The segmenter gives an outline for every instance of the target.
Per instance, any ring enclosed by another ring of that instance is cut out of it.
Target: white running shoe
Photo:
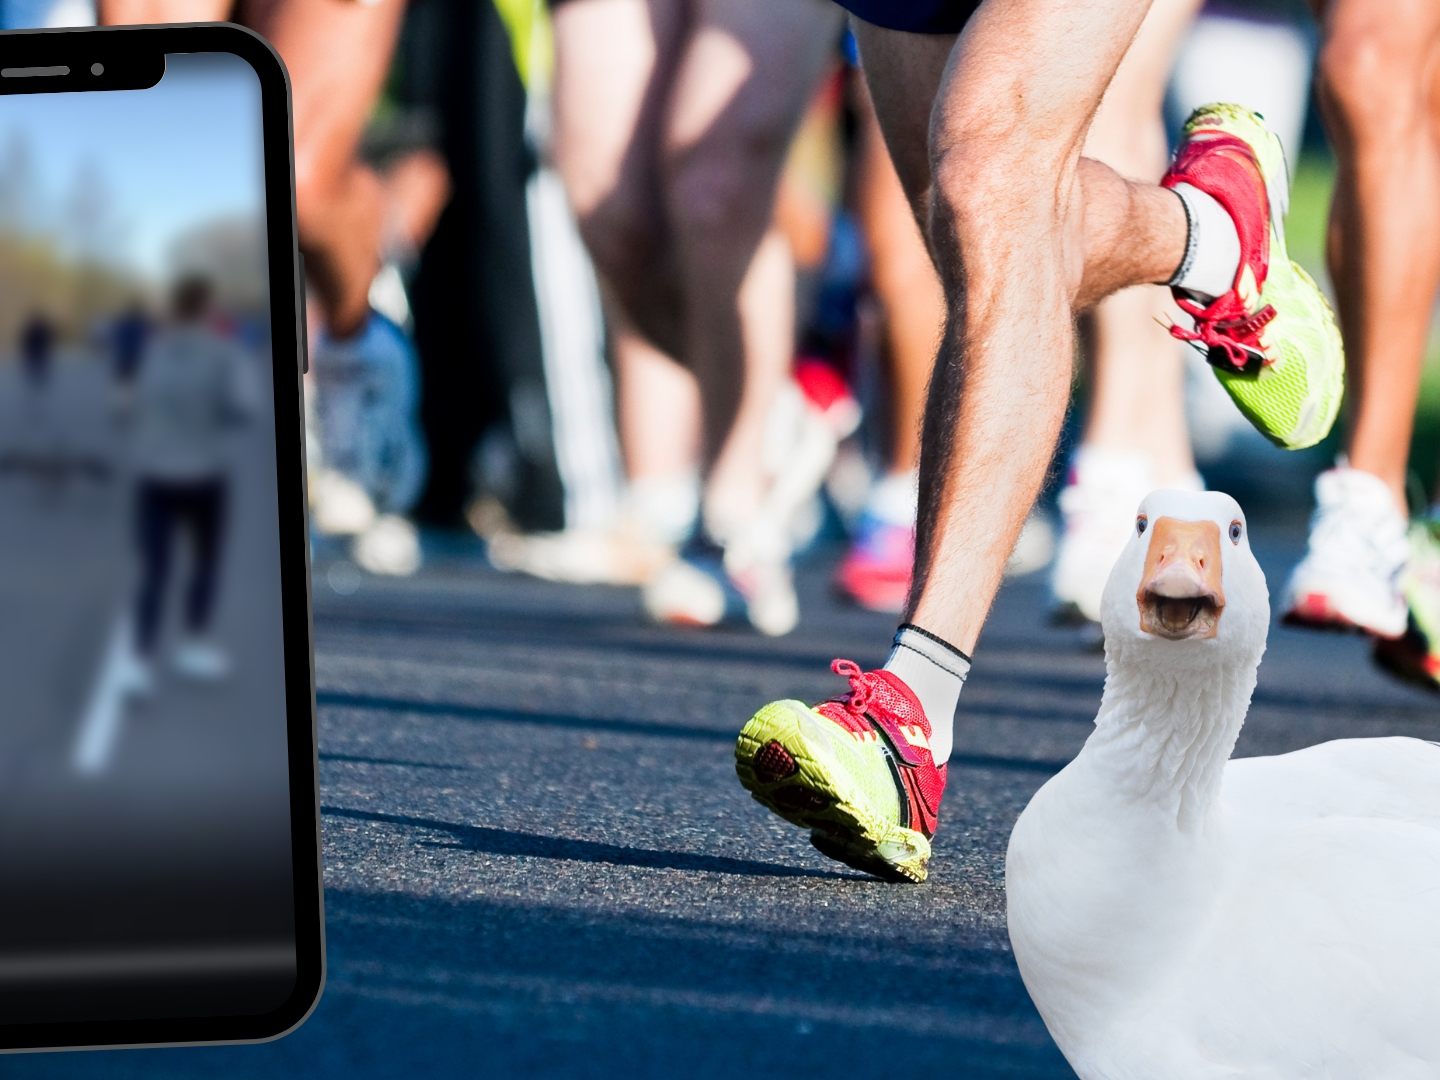
[[[1051,580],[1052,612],[1058,620],[1068,622],[1099,622],[1101,596],[1110,572],[1130,537],[1138,504],[1156,485],[1150,463],[1144,455],[1081,447],[1073,455],[1067,481],[1058,498],[1063,527]],[[1203,480],[1194,473],[1183,482],[1170,486],[1203,491]]]
[[[642,599],[647,613],[654,622],[678,626],[711,627],[729,623],[748,624],[766,636],[782,636],[791,632],[799,622],[798,602],[788,561],[782,557],[745,556],[736,546],[727,551],[697,534],[671,563],[655,575],[642,589]]]
[[[150,696],[154,692],[155,680],[150,662],[136,652],[127,652],[117,667],[115,685],[123,697],[141,698]]]
[[[175,651],[172,662],[176,671],[187,678],[199,681],[218,681],[227,677],[231,670],[231,663],[227,654],[217,646],[200,639],[189,639],[180,644]]]
[[[407,513],[418,496],[426,470],[426,454],[418,422],[418,368],[413,349],[402,329],[373,311],[362,330],[341,341],[321,334],[312,355],[307,416],[312,431],[310,503],[317,529],[351,534],[365,529],[364,508],[357,494],[373,503],[373,509],[385,514]],[[340,504],[333,508],[326,504],[332,500]]]
[[[1386,639],[1400,638],[1406,631],[1407,608],[1400,584],[1410,551],[1406,517],[1396,505],[1387,485],[1374,475],[1342,465],[1320,474],[1315,481],[1316,509],[1312,515],[1307,553],[1289,578],[1281,607],[1283,623],[1320,628],[1358,630]]]
[[[354,536],[364,531],[373,524],[377,516],[375,505],[364,489],[348,476],[328,467],[320,466],[312,470],[309,480],[309,501],[311,508],[311,523],[320,534],[335,536]]]
[[[412,522],[398,514],[379,515],[370,526],[354,538],[351,545],[351,551],[356,563],[371,574],[391,576],[410,576],[417,572],[422,562],[422,553],[418,531]]]
[[[1007,561],[1005,572],[1006,577],[1020,577],[1039,571],[1049,564],[1056,551],[1055,529],[1045,511],[1037,505],[1028,515],[1016,544]]]

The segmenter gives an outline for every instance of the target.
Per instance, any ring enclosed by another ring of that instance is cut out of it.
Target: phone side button
[[[297,347],[299,354],[301,371],[302,375],[308,374],[309,363],[308,319],[306,290],[302,275],[299,296],[298,310],[299,314],[297,340]]]

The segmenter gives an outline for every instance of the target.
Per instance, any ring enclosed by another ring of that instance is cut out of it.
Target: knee
[[[578,214],[577,223],[586,248],[601,277],[612,287],[625,294],[632,283],[642,282],[659,260],[664,235],[659,207],[643,209],[616,198],[598,204]]]
[[[1384,18],[1372,18],[1363,23],[1333,30],[1321,50],[1318,58],[1319,94],[1335,136],[1347,140],[1388,138],[1424,120],[1423,81],[1428,54],[1405,29],[1411,22],[1388,10]]]
[[[932,154],[932,179],[927,226],[931,249],[948,287],[957,280],[962,266],[968,279],[1048,235],[1058,235],[1063,225],[1064,175],[1074,169],[1066,169],[1062,159],[1047,167],[1041,156],[1031,159],[1031,147],[1022,153],[1014,149],[1026,143],[1005,138],[970,140],[941,148]]]
[[[734,237],[753,243],[755,235],[769,224],[777,179],[788,144],[788,128],[767,118],[726,118],[724,130],[708,132],[696,142],[667,151],[664,167],[668,214],[676,232],[700,243],[724,242]]]

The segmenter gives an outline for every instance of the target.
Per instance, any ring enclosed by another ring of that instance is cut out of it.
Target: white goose
[[[1440,746],[1411,738],[1340,740],[1282,756],[1228,761],[1250,703],[1270,621],[1266,587],[1238,504],[1224,494],[1160,491],[1141,503],[1134,535],[1112,573],[1102,601],[1108,677],[1095,728],[1078,757],[1036,793],[1012,832],[1006,866],[1009,932],[1022,977],[1054,1039],[1083,1080],[1189,1080],[1193,1078],[1400,1080],[1440,1077]]]

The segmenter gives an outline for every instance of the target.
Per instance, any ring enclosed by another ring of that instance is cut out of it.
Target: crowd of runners
[[[814,709],[776,701],[746,724],[737,753],[742,783],[831,855],[884,876],[923,880],[963,683],[1002,577],[1048,565],[1057,617],[1094,622],[1107,573],[1151,488],[1203,489],[1186,417],[1227,429],[1255,472],[1277,469],[1281,450],[1309,450],[1318,475],[1308,549],[1276,600],[1287,623],[1363,631],[1387,670],[1440,687],[1440,522],[1410,478],[1434,464],[1409,460],[1440,272],[1440,8],[1346,0],[1202,6],[1201,0],[913,0],[788,0],[565,0],[556,3],[359,0],[101,0],[97,3],[4,3],[6,25],[59,17],[123,23],[233,19],[263,32],[289,65],[294,92],[298,223],[313,322],[308,397],[312,526],[329,549],[375,573],[412,574],[423,562],[421,523],[468,523],[483,534],[495,565],[563,580],[639,585],[648,618],[689,628],[732,624],[783,635],[800,619],[792,566],[818,539],[845,537],[834,587],[851,602],[901,617],[888,662],[874,671],[836,662],[851,691]],[[1283,224],[1312,79],[1336,173],[1321,286],[1287,254]],[[1080,368],[1084,410],[1060,460],[1054,531],[1045,495]]]

